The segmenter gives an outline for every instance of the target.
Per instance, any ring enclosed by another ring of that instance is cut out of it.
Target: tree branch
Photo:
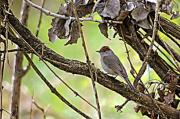
[[[71,16],[69,17],[68,17],[64,15],[58,14],[51,12],[50,11],[39,6],[29,0],[25,0],[27,3],[28,4],[37,9],[41,11],[45,14],[49,16],[50,16],[54,17],[69,20],[67,19],[76,20],[76,18]],[[107,20],[95,20],[91,17],[87,17],[89,18],[79,18],[80,21],[90,21],[102,23],[111,23],[122,24],[122,22],[121,21]]]
[[[36,66],[28,55],[25,53],[24,55],[26,56],[27,60],[31,63],[32,67],[34,70],[40,77],[49,88],[53,94],[54,94],[63,102],[70,107],[75,111],[87,119],[93,119],[87,115],[83,112],[81,111],[65,99],[48,81],[45,77]]]
[[[107,75],[98,70],[97,71],[97,82],[107,88],[121,95],[126,98],[134,101],[146,107],[150,110],[158,110],[156,106],[155,108],[152,101],[147,95],[141,93],[133,92],[129,89],[127,85],[119,81],[114,78]],[[43,53],[44,51],[44,57],[41,57],[56,67],[67,72],[75,74],[83,75],[89,77],[90,77],[90,75],[89,70],[87,64],[76,60],[73,60],[67,59],[51,50],[45,46],[43,46],[44,48]],[[32,51],[27,45],[24,41],[25,40],[39,55],[42,53],[42,43],[40,40],[33,36],[31,32],[19,22],[17,18],[12,14],[8,16],[9,22],[13,27],[21,36],[24,40],[20,38],[19,39],[15,37],[11,34],[9,34],[9,39],[20,47],[22,48],[26,48],[27,50]],[[159,106],[164,113],[164,114],[168,116],[169,119],[176,119],[179,115],[179,111],[171,107],[159,102],[155,100],[153,101],[156,101]],[[155,68],[162,64],[164,65],[162,59],[161,60],[157,54],[155,60],[160,62],[151,62],[155,65]],[[1,26],[0,30],[0,34],[5,35],[4,30]],[[164,74],[163,70],[160,74],[163,76],[167,73],[165,72]],[[140,57],[143,58],[144,54]],[[169,69],[165,66],[167,70]],[[138,48],[136,47],[135,51]],[[154,111],[157,113],[159,112]]]
[[[99,119],[103,118],[101,116],[101,113],[99,101],[98,94],[95,82],[96,76],[94,79],[94,75],[96,72],[93,74],[92,71],[93,70],[91,62],[89,56],[85,40],[81,26],[81,25],[77,11],[76,7],[73,5],[73,0],[71,0],[72,8],[73,8],[73,12],[77,21],[79,32],[82,39],[82,47],[83,47],[86,59],[86,63],[88,64],[89,74],[90,72],[91,81],[95,97],[97,107],[98,117]]]
[[[21,85],[22,77],[27,73],[28,69],[27,67],[27,70],[23,69],[23,52],[21,51],[17,51],[17,52],[14,58],[14,72],[12,77],[13,85],[12,91],[11,104],[11,119],[19,119],[19,111],[20,99],[21,89]],[[26,26],[27,24],[27,22],[29,14],[29,5],[26,4],[24,0],[22,1],[21,14],[20,20],[22,24]],[[18,49],[20,49],[18,45],[17,48]]]
[[[163,32],[164,31],[169,34],[176,38],[178,39],[176,40],[180,40],[180,26],[179,26],[165,18],[161,17],[160,16],[160,20],[159,20],[161,28],[160,30]]]

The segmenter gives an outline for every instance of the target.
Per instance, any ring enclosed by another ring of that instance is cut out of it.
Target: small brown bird
[[[132,89],[130,90],[135,90],[134,86],[133,86],[129,80],[127,73],[123,65],[120,61],[119,59],[114,53],[108,46],[104,46],[98,51],[96,51],[100,53],[101,58],[101,62],[103,69],[109,74],[118,76],[116,75],[118,75],[124,78],[126,82],[129,86]]]

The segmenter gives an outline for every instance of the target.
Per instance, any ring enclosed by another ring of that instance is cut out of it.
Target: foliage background
[[[82,117],[67,106],[58,100],[56,96],[54,96],[35,73],[32,68],[28,73],[23,79],[22,85],[21,104],[21,119],[28,119],[31,105],[31,99],[33,95],[35,101],[42,107],[47,110],[47,115],[46,113],[48,119],[81,119]],[[100,59],[99,54],[95,52],[103,46],[107,45],[111,47],[121,60],[126,68],[129,77],[132,81],[133,79],[130,73],[130,67],[126,57],[127,57],[124,45],[122,41],[120,41],[118,37],[114,38],[112,37],[114,32],[110,28],[109,33],[112,35],[109,35],[111,40],[109,40],[103,36],[100,32],[98,28],[98,23],[90,22],[83,22],[83,30],[90,57],[90,59],[96,66],[102,70],[100,63]],[[123,113],[116,112],[115,105],[121,104],[126,100],[124,98],[114,92],[108,90],[100,85],[97,84],[98,94],[99,94],[101,110],[102,110],[103,119],[123,119],[127,118],[138,119],[147,119],[147,117],[143,117],[140,113],[135,113],[133,107],[136,107],[135,103],[131,102],[126,105],[123,109]],[[81,40],[78,40],[78,44],[65,46],[64,45],[68,40],[58,40],[54,43],[49,42],[48,37],[48,30],[51,26],[51,21],[52,17],[44,15],[43,16],[39,37],[46,45],[54,50],[58,53],[67,58],[79,60],[85,62],[85,58],[83,49],[81,45]],[[52,83],[59,91],[65,97],[71,102],[85,112],[95,118],[97,117],[97,113],[94,109],[90,107],[84,102],[77,97],[64,86],[48,69],[37,57],[34,57],[34,61],[38,67],[43,73]],[[57,69],[52,66],[52,67],[61,78],[63,79],[74,89],[81,95],[95,105],[95,101],[90,80],[83,76],[74,75]],[[8,56],[8,61],[6,65],[4,82],[3,103],[4,108],[8,110],[9,108],[11,93],[11,84],[13,60],[14,53],[10,53]],[[30,11],[30,15],[28,21],[28,28],[34,33],[36,32],[36,28],[38,21],[39,15],[39,11],[31,7]],[[55,0],[46,0],[45,7],[51,11],[56,12],[58,8],[63,1]],[[152,80],[159,80],[159,78],[153,70],[149,67],[146,72],[142,79],[145,82]],[[130,54],[132,62],[137,70],[141,67],[141,62],[137,54],[129,46]],[[21,0],[14,0],[12,7],[14,14],[19,17],[21,6]],[[43,118],[42,114],[37,108],[33,106],[33,115],[38,119]],[[169,44],[174,46],[174,44],[164,36],[160,36]],[[176,24],[180,25],[180,18],[173,20]],[[8,119],[9,115],[4,112],[4,119]],[[41,0],[33,0],[34,3],[40,4]],[[95,19],[100,19],[100,17],[96,14],[94,14]],[[180,7],[180,1],[176,0],[176,4]],[[9,43],[9,48],[14,48],[15,46]],[[165,14],[161,14],[168,18],[170,17]],[[25,66],[28,63],[24,62]],[[122,81],[120,77],[117,78]]]

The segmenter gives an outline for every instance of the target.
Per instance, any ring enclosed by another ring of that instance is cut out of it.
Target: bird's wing
[[[128,78],[128,76],[124,67],[116,55],[115,57],[113,56],[109,57],[111,56],[105,56],[103,57],[104,59],[103,60],[104,62],[107,66],[108,67],[111,69],[117,74],[123,77],[126,82],[132,90],[135,90],[134,86],[132,85]]]
[[[115,56],[104,56],[103,59],[104,62],[107,66],[108,67],[111,69],[116,73],[122,76],[122,77],[127,78],[127,74],[125,68],[124,67],[117,56],[113,57]]]

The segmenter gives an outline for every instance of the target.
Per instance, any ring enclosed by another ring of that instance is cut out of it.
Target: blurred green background
[[[22,84],[21,105],[20,109],[21,119],[28,119],[30,115],[31,101],[32,95],[35,101],[43,108],[46,110],[47,119],[82,119],[82,117],[67,106],[51,93],[45,84],[41,80],[37,74],[31,69],[23,79]],[[113,40],[109,40],[103,36],[100,32],[98,28],[98,23],[90,22],[83,22],[83,31],[91,61],[95,64],[95,66],[103,70],[100,64],[100,60],[99,54],[95,52],[99,49],[104,45],[110,46],[119,57],[125,66],[129,76],[132,82],[133,79],[130,73],[130,66],[127,60],[127,56],[124,45],[122,41],[120,41],[118,37],[114,38],[112,37],[114,32],[112,29],[109,29],[109,37]],[[147,117],[140,115],[142,114],[134,112],[135,103],[131,102],[126,105],[123,109],[123,113],[116,112],[115,105],[122,104],[126,99],[114,92],[113,92],[98,84],[97,85],[103,119],[147,119]],[[48,30],[51,26],[52,17],[44,15],[43,16],[39,37],[43,43],[47,46],[51,48],[58,53],[66,58],[71,59],[75,59],[84,62],[86,61],[81,43],[81,39],[80,38],[76,44],[65,46],[64,45],[67,41],[66,39],[60,40],[59,38],[56,42],[52,43],[48,41]],[[33,61],[38,67],[46,77],[58,90],[61,94],[73,104],[83,111],[92,117],[96,119],[97,115],[96,111],[88,105],[78,97],[77,97],[63,85],[37,57],[34,57]],[[60,70],[51,66],[56,73],[74,89],[81,95],[86,98],[90,102],[95,105],[95,101],[90,79],[83,76],[75,75]],[[5,76],[3,84],[5,88],[3,94],[3,105],[8,111],[11,97],[12,71],[13,57],[14,53],[8,53],[8,62],[5,69]],[[28,28],[35,34],[39,16],[39,11],[31,7],[30,11],[30,15],[28,21]],[[46,8],[53,12],[57,12],[58,8],[63,1],[55,0],[46,0],[45,7]],[[128,46],[130,50],[130,54],[132,62],[138,72],[141,65],[141,62],[137,54]],[[159,79],[155,72],[149,67],[146,72],[143,76],[143,81],[146,82],[150,80]],[[21,0],[14,0],[12,7],[14,14],[19,18],[21,6]],[[43,118],[43,114],[33,104],[33,113],[34,119],[39,119]],[[169,44],[174,45],[174,44],[164,36],[160,36]],[[3,119],[9,119],[9,114],[3,112]],[[172,20],[179,25],[180,23],[180,18]],[[33,0],[34,3],[40,4],[42,0]],[[100,18],[96,13],[94,16],[96,19]],[[174,46],[174,48],[180,52],[180,50]],[[15,47],[14,45],[8,47],[12,48]],[[168,18],[170,17],[164,14],[162,14]],[[122,81],[122,79],[118,77],[118,79]],[[26,65],[26,61],[23,63]],[[162,57],[164,56],[160,54]]]

